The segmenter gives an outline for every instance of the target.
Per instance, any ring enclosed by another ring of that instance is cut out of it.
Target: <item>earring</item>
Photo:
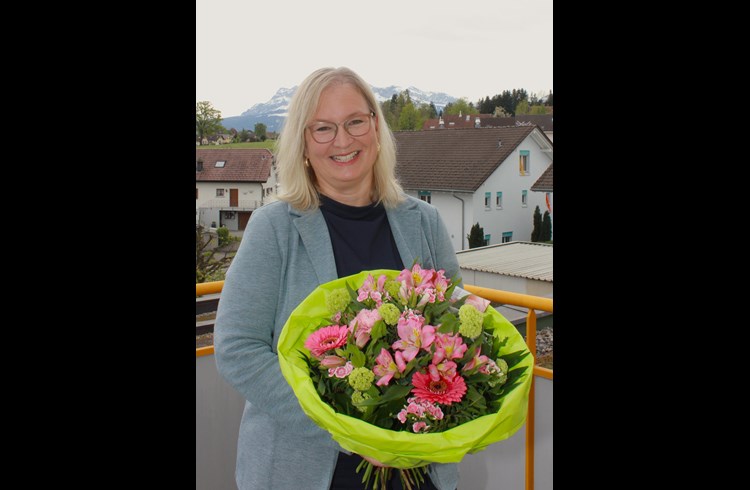
[[[304,163],[304,164],[306,167],[310,167],[310,163],[309,158],[305,158]]]

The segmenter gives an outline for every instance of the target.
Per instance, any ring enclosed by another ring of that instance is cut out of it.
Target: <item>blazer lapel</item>
[[[421,214],[416,205],[408,201],[395,209],[387,211],[390,226],[400,255],[405,268],[410,268],[416,259],[422,261],[426,258],[419,256],[421,248]]]
[[[320,284],[334,280],[338,277],[334,260],[330,238],[325,220],[320,210],[299,214],[291,210],[292,220],[300,236],[311,261]]]

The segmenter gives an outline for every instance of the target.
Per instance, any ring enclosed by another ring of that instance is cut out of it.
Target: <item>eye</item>
[[[360,118],[356,118],[351,120],[347,123],[348,128],[349,127],[356,127],[361,125],[365,123],[366,121]]]
[[[313,126],[313,131],[320,133],[324,133],[328,132],[333,131],[333,126],[328,124],[320,123]]]

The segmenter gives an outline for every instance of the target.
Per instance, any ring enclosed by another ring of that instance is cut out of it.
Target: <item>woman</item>
[[[293,309],[320,284],[365,270],[382,268],[400,270],[417,260],[424,268],[445,269],[447,277],[458,277],[458,263],[445,226],[434,207],[405,194],[395,178],[396,144],[369,85],[348,68],[323,68],[308,76],[293,95],[276,156],[282,192],[278,201],[254,211],[236,255],[228,271],[218,308],[214,335],[215,357],[220,374],[247,399],[239,431],[236,478],[240,490],[298,489],[335,490],[362,488],[361,476],[354,473],[361,456],[350,454],[305,415],[280,370],[276,350],[279,333]],[[458,485],[458,464],[431,464],[422,490],[454,490]],[[393,488],[399,488],[397,470]]]

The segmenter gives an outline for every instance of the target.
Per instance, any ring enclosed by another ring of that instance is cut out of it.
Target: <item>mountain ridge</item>
[[[252,131],[256,123],[264,123],[268,131],[279,132],[287,114],[288,105],[292,96],[296,92],[297,86],[289,88],[281,87],[267,102],[257,103],[240,115],[223,118],[221,122],[224,127],[228,129],[233,128],[239,131],[246,129]],[[397,95],[408,89],[412,101],[417,105],[423,103],[433,103],[439,112],[449,103],[459,99],[442,92],[428,92],[412,86],[405,88],[400,86],[392,85],[387,87],[378,87],[370,86],[379,103],[391,99],[393,95]]]

